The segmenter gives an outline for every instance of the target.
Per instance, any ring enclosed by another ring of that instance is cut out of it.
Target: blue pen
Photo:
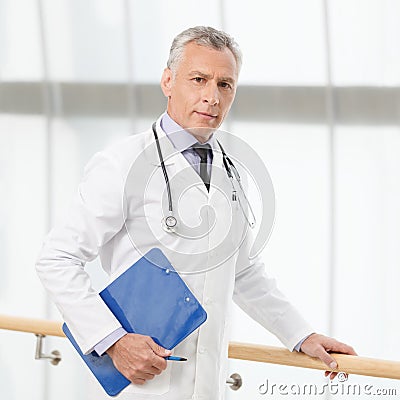
[[[187,361],[187,359],[182,357],[174,356],[169,356],[165,357],[166,360],[177,361]]]

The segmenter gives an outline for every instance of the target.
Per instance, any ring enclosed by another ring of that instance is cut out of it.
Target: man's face
[[[167,110],[172,119],[202,142],[208,140],[210,134],[220,126],[228,112],[235,97],[238,72],[235,58],[232,52],[226,48],[221,51],[198,45],[192,42],[186,45],[182,58],[176,68],[175,75],[168,67],[164,71],[161,82],[161,86],[165,96],[169,98]]]

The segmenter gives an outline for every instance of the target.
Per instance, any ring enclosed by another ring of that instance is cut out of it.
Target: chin
[[[188,133],[189,132],[197,138],[201,138],[204,142],[208,140],[210,136],[214,131],[218,129],[218,127],[198,127],[194,128],[187,129]]]

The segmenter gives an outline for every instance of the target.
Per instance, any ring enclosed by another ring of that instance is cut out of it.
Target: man
[[[213,134],[224,120],[234,100],[242,56],[237,45],[229,35],[209,27],[196,27],[184,31],[174,39],[168,62],[161,79],[161,88],[168,100],[167,112],[158,119],[155,129],[166,158],[165,167],[175,188],[172,194],[183,225],[194,225],[199,218],[198,211],[209,204],[216,210],[215,229],[194,238],[163,230],[160,222],[163,208],[162,189],[165,185],[155,145],[156,139],[152,130],[131,137],[94,156],[88,165],[76,199],[66,222],[53,230],[48,236],[37,264],[37,271],[44,285],[51,294],[83,352],[109,353],[116,367],[132,382],[123,395],[128,399],[223,399],[226,376],[228,311],[232,299],[253,318],[277,336],[291,350],[296,349],[323,360],[331,370],[337,367],[329,351],[355,354],[352,348],[331,338],[316,334],[278,290],[273,279],[269,278],[260,259],[249,260],[250,237],[247,233],[237,241],[233,238],[241,229],[233,230],[223,253],[216,245],[227,222],[222,192],[226,190],[227,175],[218,174],[218,168],[224,171],[223,160]],[[115,276],[128,267],[149,249],[161,246],[174,266],[182,266],[182,276],[194,294],[203,304],[208,314],[207,322],[175,348],[176,353],[189,358],[186,363],[167,364],[165,357],[172,353],[157,345],[150,337],[126,333],[92,288],[84,268],[85,262],[94,259],[99,253],[106,272]],[[155,174],[145,177],[146,185],[140,186],[144,169],[152,164]],[[204,212],[201,217],[211,226],[211,216]],[[202,153],[197,150],[201,143],[210,146]],[[237,211],[233,211],[232,224],[241,217]],[[187,186],[178,191],[181,182]],[[241,244],[232,247],[232,242]]]

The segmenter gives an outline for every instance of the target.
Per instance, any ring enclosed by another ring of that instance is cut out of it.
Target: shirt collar
[[[185,130],[170,117],[166,111],[161,118],[160,124],[163,131],[164,131],[176,150],[182,152],[186,150],[198,142],[196,138],[191,134]],[[210,144],[211,148],[215,148],[216,142],[213,133],[206,143]]]

